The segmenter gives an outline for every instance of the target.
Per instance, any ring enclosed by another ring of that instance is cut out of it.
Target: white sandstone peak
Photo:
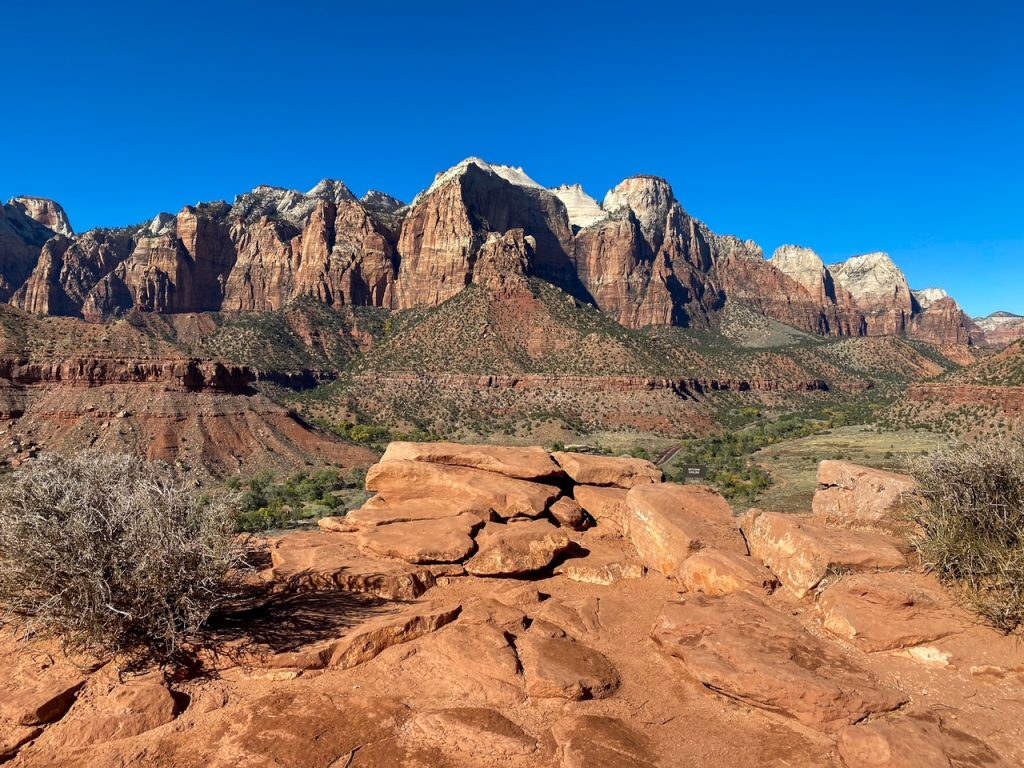
[[[431,185],[414,199],[413,204],[419,201],[423,195],[430,193],[452,180],[461,176],[472,166],[493,174],[515,185],[528,188],[543,189],[541,185],[528,176],[521,167],[491,164],[484,160],[474,156],[465,159],[451,168],[438,174]]]
[[[814,292],[823,290],[825,283],[826,266],[820,256],[812,249],[797,245],[783,245],[776,249],[769,262],[781,272],[803,286]]]
[[[572,225],[582,229],[606,218],[607,214],[596,200],[585,192],[580,184],[564,185],[548,190],[553,194],[565,205],[570,223]]]
[[[928,288],[924,289],[911,291],[922,309],[926,309],[939,300],[949,298],[949,294],[945,289],[939,288]]]
[[[885,300],[901,294],[909,301],[910,287],[904,274],[886,252],[873,252],[852,257],[845,261],[828,267],[837,282],[845,288],[857,300],[866,299],[871,300],[878,299]]]

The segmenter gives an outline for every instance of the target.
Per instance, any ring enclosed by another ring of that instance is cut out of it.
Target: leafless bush
[[[945,580],[961,586],[972,606],[991,623],[1009,633],[1024,624],[1024,434],[1008,437],[997,437],[970,445],[958,445],[933,452],[914,461],[911,470],[918,480],[923,500],[915,514],[923,532],[915,542],[925,565],[935,571]]]
[[[183,639],[196,632],[231,590],[229,576],[243,563],[248,544],[234,534],[233,499],[227,497],[211,500],[197,498],[183,478],[165,465],[154,465],[129,456],[88,452],[69,458],[51,454],[6,476],[0,483],[0,615],[27,630],[55,633],[71,647],[112,652],[147,652],[163,659],[177,651]]]

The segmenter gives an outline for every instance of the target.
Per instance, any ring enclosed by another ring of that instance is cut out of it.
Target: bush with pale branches
[[[245,561],[248,544],[234,533],[235,500],[227,496],[214,499],[199,498],[187,481],[170,467],[123,455],[87,452],[71,457],[50,454],[0,479],[0,616],[26,631],[55,634],[73,648],[110,652],[147,652],[162,658],[172,654],[203,626],[213,610],[232,594],[231,576]]]

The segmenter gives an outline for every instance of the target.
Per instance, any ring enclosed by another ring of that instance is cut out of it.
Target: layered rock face
[[[983,318],[974,318],[971,330],[971,338],[973,342],[981,346],[1000,348],[1005,347],[1024,337],[1024,317],[1006,312],[997,312]]]
[[[845,262],[831,266],[830,271],[837,282],[847,290],[864,316],[863,325],[865,335],[901,335],[907,328],[913,309],[913,300],[910,288],[905,276],[886,253],[878,252],[850,258]]]
[[[675,198],[671,187],[665,180],[651,176],[638,176],[624,181],[606,195],[603,205],[608,217],[578,232],[575,240],[574,259],[580,280],[598,307],[626,326],[704,324],[711,310],[720,304],[722,296],[707,274],[723,250],[722,244],[703,224],[689,216]]]
[[[189,205],[176,215],[161,214],[148,225],[130,230],[94,230],[76,238],[61,206],[41,198],[14,198],[0,217],[0,298],[37,313],[77,315],[94,321],[126,312],[273,311],[299,296],[310,296],[330,306],[363,305],[397,309],[439,305],[473,282],[477,263],[491,239],[519,229],[532,244],[527,275],[545,279],[631,328],[654,325],[705,326],[726,302],[740,302],[767,316],[812,333],[827,335],[905,335],[945,345],[975,342],[983,336],[947,297],[931,291],[912,292],[903,274],[885,253],[868,254],[828,268],[811,249],[784,245],[767,261],[757,243],[716,234],[684,210],[666,180],[648,174],[629,178],[608,192],[601,204],[576,184],[546,189],[520,169],[469,158],[439,176],[410,206],[376,190],[359,199],[340,181],[324,180],[307,193],[262,186],[227,203]]]
[[[9,204],[19,209],[29,218],[57,234],[69,237],[73,236],[74,232],[67,215],[62,206],[56,202],[46,198],[22,196],[10,199]]]

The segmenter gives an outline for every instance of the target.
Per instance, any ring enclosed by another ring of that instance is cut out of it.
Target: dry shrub
[[[923,533],[915,541],[925,566],[935,571],[944,580],[962,587],[971,606],[989,622],[1008,633],[1024,624],[1024,435],[1019,434],[1009,437],[995,437],[974,444],[950,446],[915,460],[911,468],[919,483],[923,500],[915,513]]]
[[[73,457],[49,455],[0,479],[0,616],[28,631],[54,633],[72,648],[119,653],[147,653],[163,659],[173,654],[184,640],[200,629],[213,610],[231,594],[230,576],[244,561],[248,544],[234,533],[234,500],[227,496],[212,500],[197,498],[184,478],[165,465],[150,464],[131,456],[86,452]]]

